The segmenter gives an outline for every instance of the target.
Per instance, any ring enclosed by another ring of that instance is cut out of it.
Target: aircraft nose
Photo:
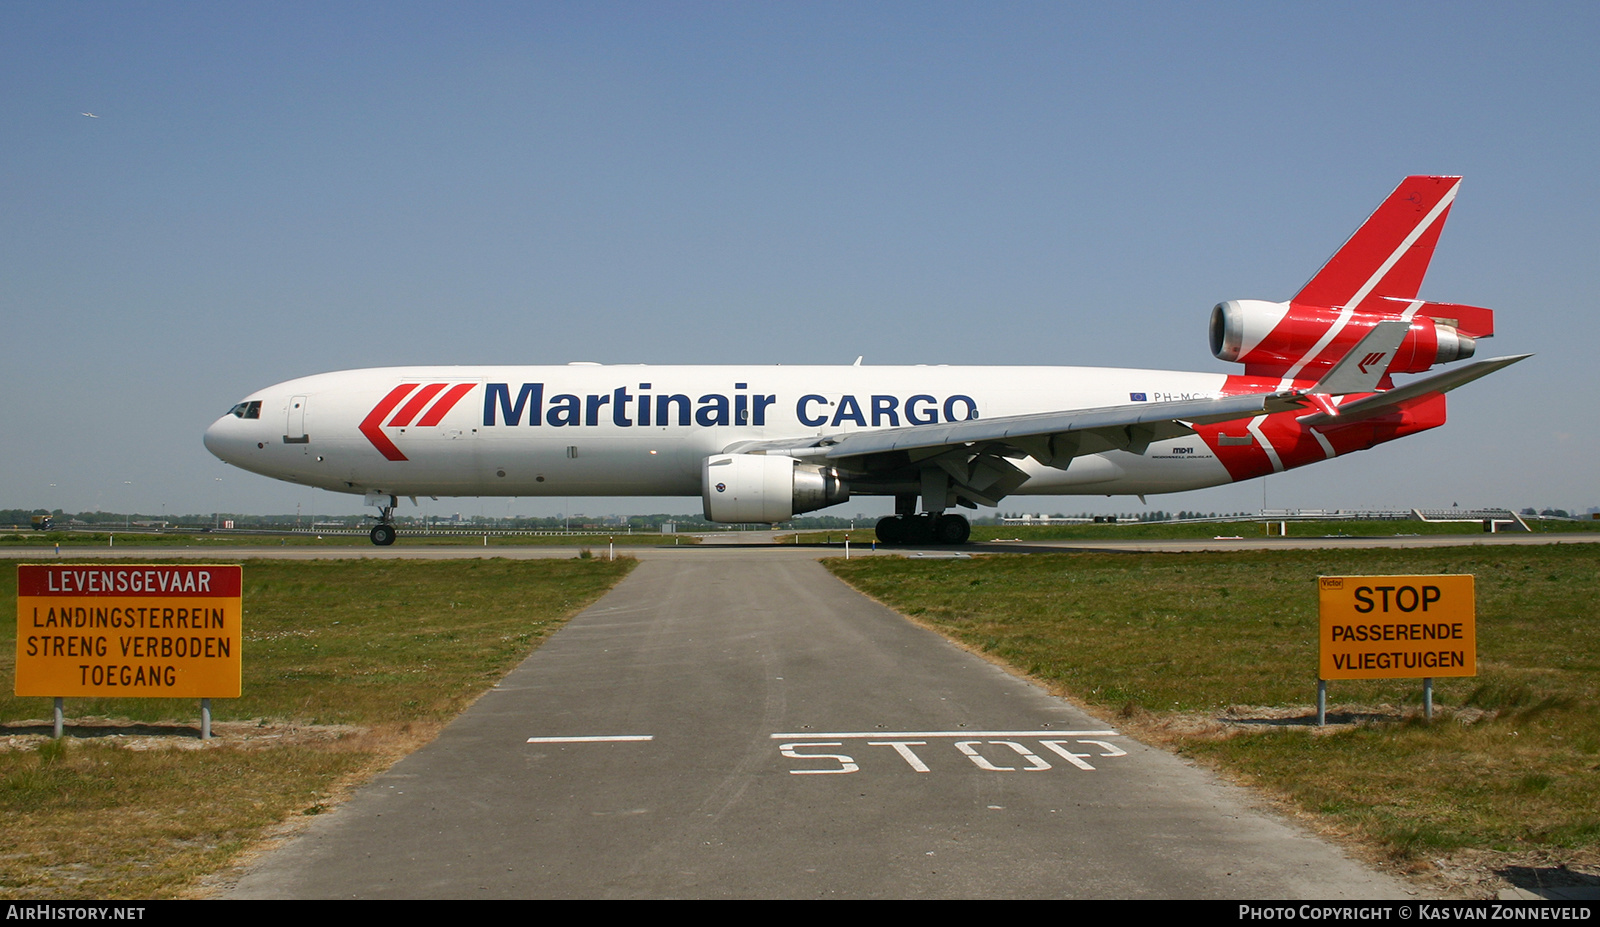
[[[206,429],[202,438],[205,448],[216,457],[226,462],[234,463],[239,450],[243,445],[243,437],[238,434],[238,421],[233,415],[224,415]]]
[[[203,435],[203,444],[209,452],[220,459],[225,459],[220,448],[220,431],[221,421],[220,419],[206,429]]]

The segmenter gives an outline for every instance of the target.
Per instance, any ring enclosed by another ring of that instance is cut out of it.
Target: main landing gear
[[[878,521],[875,529],[879,541],[885,544],[926,544],[931,543],[955,545],[965,543],[970,537],[970,525],[966,518],[958,514],[946,513],[937,515],[926,514],[889,516]]]
[[[375,546],[390,546],[396,541],[397,532],[393,524],[393,513],[398,501],[394,496],[389,496],[389,504],[380,506],[379,524],[373,527],[370,533],[370,539]]]

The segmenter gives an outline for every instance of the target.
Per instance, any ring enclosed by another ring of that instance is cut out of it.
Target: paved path
[[[1363,898],[1403,896],[1404,887],[1344,858],[1337,850],[1256,809],[1249,796],[998,669],[853,592],[807,557],[702,549],[646,558],[628,579],[554,636],[430,745],[398,764],[292,843],[262,859],[237,886],[232,897],[554,898],[559,897],[1010,897]]]

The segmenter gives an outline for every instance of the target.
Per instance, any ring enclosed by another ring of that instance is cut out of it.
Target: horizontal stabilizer
[[[1424,316],[1455,329],[1462,334],[1475,338],[1486,338],[1494,336],[1494,311],[1487,308],[1457,304],[1389,298],[1368,298],[1365,308],[1375,313],[1393,314],[1398,317]]]
[[[1396,410],[1406,401],[1429,394],[1446,392],[1532,356],[1524,354],[1484,360],[1446,371],[1402,386],[1341,405],[1337,418],[1320,412],[1298,419],[1303,425],[1311,426],[1335,422],[1341,424],[1390,413]]]

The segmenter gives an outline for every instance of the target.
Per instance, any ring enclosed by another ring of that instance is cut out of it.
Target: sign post
[[[238,565],[20,564],[18,578],[15,694],[20,697],[41,696],[57,699],[57,737],[60,733],[60,699],[66,696],[200,698],[209,710],[209,699],[241,695],[242,637],[242,568]]]
[[[1473,575],[1434,575],[1428,576],[1325,576],[1318,579],[1320,622],[1318,724],[1326,723],[1326,682],[1331,679],[1423,678],[1425,715],[1431,721],[1433,677],[1476,676],[1475,588]]]

